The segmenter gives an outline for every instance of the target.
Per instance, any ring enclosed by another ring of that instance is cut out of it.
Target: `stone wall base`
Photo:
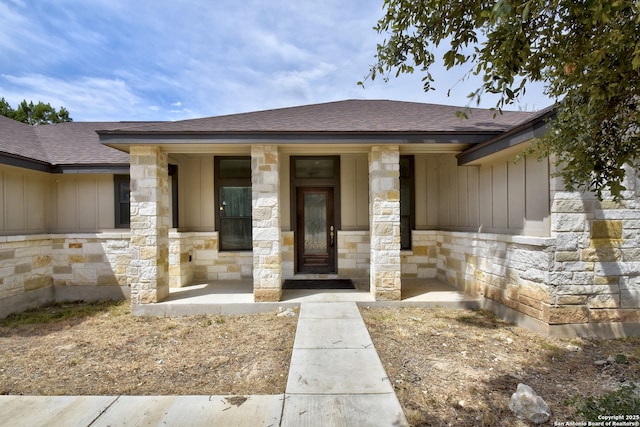
[[[254,302],[280,302],[282,294],[282,289],[254,289]]]
[[[563,324],[548,324],[504,305],[488,298],[483,298],[481,308],[492,312],[498,317],[506,321],[547,336],[562,338],[587,337],[597,337],[600,339],[610,339],[623,338],[633,336],[640,336],[640,323],[609,322],[603,323]]]
[[[20,312],[54,303],[83,301],[84,302],[111,301],[121,301],[129,298],[131,289],[127,286],[59,286],[53,285],[47,287],[25,292],[20,294],[0,299],[0,319],[9,316],[10,314]]]
[[[38,307],[55,302],[55,296],[53,286],[38,289],[7,297],[0,299],[0,319],[4,318],[13,313],[19,312]]]
[[[57,302],[61,302],[82,301],[86,302],[107,301],[121,301],[130,298],[130,286],[54,286],[55,300]]]
[[[376,290],[374,294],[374,297],[376,301],[400,301],[401,299],[401,290]]]

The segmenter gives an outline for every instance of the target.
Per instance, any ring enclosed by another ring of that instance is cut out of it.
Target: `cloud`
[[[0,90],[11,105],[16,105],[24,99],[35,102],[42,101],[56,107],[63,106],[69,110],[71,117],[75,120],[121,120],[127,117],[139,117],[144,115],[140,112],[144,101],[133,93],[124,81],[98,78],[84,78],[68,81],[37,74],[21,76],[0,75]]]
[[[265,2],[261,0],[200,2],[173,0],[104,0],[25,3],[21,0],[0,0],[0,73],[0,92],[12,105],[24,99],[39,100],[67,106],[75,120],[155,120],[191,118],[353,98],[380,98],[464,105],[473,81],[455,85],[455,97],[447,98],[446,92],[455,82],[454,73],[437,71],[438,92],[423,93],[419,75],[406,76],[384,83],[380,80],[368,82],[364,90],[355,84],[365,76],[374,59],[376,43],[383,38],[371,28],[383,13],[382,7],[365,0],[326,0],[322,2],[279,0]]]

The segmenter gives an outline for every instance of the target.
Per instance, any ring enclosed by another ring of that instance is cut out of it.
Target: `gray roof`
[[[212,135],[230,135],[236,139],[248,134],[274,135],[279,134],[299,135],[318,134],[330,137],[334,134],[375,134],[380,135],[407,134],[442,134],[444,139],[454,135],[474,134],[478,136],[475,141],[482,142],[534,120],[540,113],[505,111],[501,113],[486,109],[468,109],[452,106],[383,100],[348,100],[334,102],[171,122],[74,122],[36,126],[31,126],[0,116],[0,160],[8,164],[14,159],[31,162],[52,171],[70,167],[126,166],[129,162],[128,153],[109,147],[100,141],[100,135],[117,137],[125,135],[135,138],[137,134],[150,138],[174,135]],[[463,120],[456,114],[463,110],[468,116]]]
[[[100,132],[102,134],[167,134],[266,133],[451,133],[461,132],[480,133],[491,133],[502,132],[530,118],[534,113],[505,111],[501,114],[489,109],[467,109],[460,107],[410,102],[383,100],[346,100],[341,101],[220,116],[171,122],[164,122]],[[465,119],[459,118],[456,113],[464,110],[469,118]]]
[[[47,162],[47,158],[33,127],[28,125],[8,118],[0,115],[0,152],[41,162]]]
[[[4,117],[0,115],[0,155],[48,165],[50,169],[62,166],[78,166],[87,167],[101,165],[127,165],[129,161],[129,155],[123,152],[101,144],[96,130],[122,128],[131,123],[117,122],[73,122],[32,126]]]
[[[70,122],[44,125],[34,127],[35,132],[45,152],[48,162],[53,165],[88,165],[120,163],[121,164],[129,164],[129,155],[123,152],[101,144],[96,130],[120,128],[127,124],[120,122]]]

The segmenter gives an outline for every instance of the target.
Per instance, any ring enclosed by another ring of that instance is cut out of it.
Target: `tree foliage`
[[[39,102],[35,105],[32,101],[28,103],[25,99],[20,103],[16,109],[13,109],[3,96],[0,100],[0,115],[25,123],[32,125],[38,125],[56,123],[71,122],[72,120],[67,109],[64,106],[57,110],[48,103]]]
[[[423,74],[424,90],[433,89],[434,80],[429,67],[436,62],[436,49],[441,45],[446,48],[441,60],[448,69],[464,65],[470,74],[483,76],[482,86],[468,96],[477,102],[484,93],[499,94],[498,111],[523,95],[529,82],[544,82],[545,93],[557,102],[557,115],[548,125],[549,132],[535,146],[541,156],[551,156],[562,169],[560,173],[568,189],[594,190],[600,199],[608,189],[617,198],[623,190],[624,164],[636,166],[640,150],[640,1],[631,0],[384,0],[385,14],[374,28],[387,37],[377,48],[377,62],[370,70],[370,79],[414,72],[417,68]]]

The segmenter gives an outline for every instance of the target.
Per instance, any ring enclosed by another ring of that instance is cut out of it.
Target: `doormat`
[[[283,289],[355,289],[353,282],[349,279],[338,279],[316,280],[293,280],[289,279],[284,281]]]

